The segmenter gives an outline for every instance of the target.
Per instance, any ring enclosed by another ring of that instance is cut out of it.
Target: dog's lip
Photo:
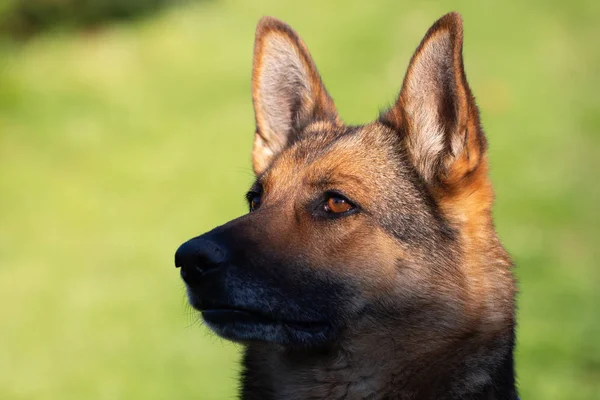
[[[326,328],[328,324],[326,322],[317,320],[299,320],[278,318],[268,314],[258,311],[234,307],[212,307],[201,310],[204,319],[211,324],[222,325],[236,324],[251,325],[283,325],[293,329],[309,332],[315,332],[320,331]]]

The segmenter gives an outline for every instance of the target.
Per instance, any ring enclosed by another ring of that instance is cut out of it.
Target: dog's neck
[[[413,343],[402,343],[390,337],[371,333],[360,342],[372,344],[364,347],[361,343],[353,343],[312,352],[289,350],[276,345],[258,344],[248,346],[245,353],[242,392],[242,400],[259,399],[265,400],[338,399],[517,399],[514,380],[513,359],[514,333],[511,328],[492,337],[479,335],[444,341],[444,347],[428,348],[424,345],[431,342],[425,338],[417,345]]]

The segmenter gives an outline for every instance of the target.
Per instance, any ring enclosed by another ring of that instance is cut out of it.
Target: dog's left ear
[[[322,82],[314,63],[306,46],[296,33],[285,23],[271,17],[263,17],[257,26],[255,42],[252,81],[252,95],[256,121],[256,130],[252,156],[253,168],[257,175],[264,171],[283,148],[301,134],[304,127],[313,121],[326,120],[336,124],[340,123],[335,107]]]
[[[449,13],[437,21],[428,31],[412,58],[398,99],[393,107],[381,115],[380,121],[396,130],[402,135],[411,158],[418,172],[427,183],[451,185],[457,183],[464,177],[476,169],[485,153],[486,141],[480,126],[478,110],[465,76],[462,54],[463,35],[462,20],[458,13]]]

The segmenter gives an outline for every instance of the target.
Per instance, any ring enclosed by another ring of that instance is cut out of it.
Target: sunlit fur
[[[517,399],[513,367],[515,286],[511,263],[494,230],[491,213],[493,193],[487,170],[486,141],[480,125],[478,110],[465,76],[462,58],[463,21],[455,12],[442,17],[429,30],[412,59],[397,102],[376,121],[360,126],[346,126],[341,122],[304,43],[289,26],[266,16],[258,24],[254,56],[252,97],[256,115],[256,131],[252,156],[256,179],[251,191],[262,194],[259,208],[200,237],[225,248],[230,258],[191,290],[203,311],[202,300],[255,310],[283,321],[263,326],[259,324],[216,323],[210,326],[220,335],[245,345],[241,397],[245,399]],[[354,205],[353,212],[338,218],[321,212],[321,199],[330,191],[343,194]],[[293,328],[286,321],[319,321],[313,332]]]

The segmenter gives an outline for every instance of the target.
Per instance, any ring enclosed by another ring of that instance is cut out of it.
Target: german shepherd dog
[[[491,213],[493,193],[488,174],[487,148],[474,98],[466,79],[462,56],[463,29],[460,14],[450,13],[440,19],[429,29],[410,62],[397,101],[375,121],[361,126],[347,126],[341,121],[304,42],[287,24],[270,17],[261,18],[256,31],[252,78],[252,98],[257,122],[251,159],[256,178],[247,195],[250,212],[183,244],[174,255],[193,307],[201,312],[206,325],[223,338],[243,344],[244,352],[240,394],[241,399],[517,399],[513,364],[515,288],[511,261],[495,233]]]

